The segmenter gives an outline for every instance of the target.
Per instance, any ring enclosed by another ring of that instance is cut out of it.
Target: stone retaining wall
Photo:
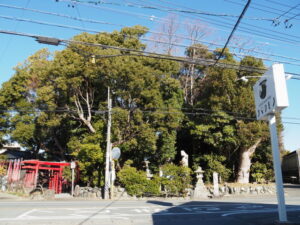
[[[78,185],[76,185],[74,191],[74,197],[91,198],[102,198],[101,188],[95,187],[94,188],[90,187],[81,187]]]
[[[275,194],[276,192],[276,188],[275,184],[243,184],[234,183],[230,184],[220,184],[219,187],[219,194],[220,196],[231,195],[266,195]],[[211,195],[212,193],[213,195],[213,186],[207,186],[207,187]]]
[[[230,184],[219,184],[219,197],[225,196],[242,195],[271,195],[276,193],[276,188],[275,184],[241,184],[234,183]],[[87,198],[102,198],[101,188],[93,187],[95,188],[89,187],[81,187],[76,185],[74,192],[74,197]],[[138,199],[134,196],[129,196],[124,188],[118,187],[114,187],[114,198],[118,199],[129,200]],[[212,185],[205,185],[209,193],[209,197],[213,197],[214,190]],[[194,190],[191,189],[189,194],[187,196],[189,199],[192,195],[191,194]]]

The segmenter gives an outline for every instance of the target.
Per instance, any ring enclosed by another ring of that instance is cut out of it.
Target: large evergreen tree
[[[112,144],[121,148],[122,152],[121,162],[132,159],[136,165],[141,166],[145,158],[156,163],[152,164],[158,166],[175,157],[176,131],[180,124],[182,116],[180,109],[182,104],[182,93],[179,82],[171,76],[179,71],[179,64],[174,62],[133,55],[127,51],[118,50],[83,44],[82,42],[96,44],[107,45],[131,49],[142,50],[146,47],[138,39],[148,31],[145,27],[137,26],[110,33],[89,34],[83,33],[74,37],[72,42],[63,50],[56,52],[50,59],[47,50],[42,50],[30,57],[24,64],[17,67],[15,75],[1,88],[1,95],[8,107],[14,108],[14,113],[8,114],[11,127],[6,130],[11,138],[19,142],[27,149],[33,149],[36,153],[41,149],[45,150],[46,159],[64,160],[73,157],[79,161],[83,181],[94,185],[100,184],[104,166],[104,157],[106,134],[107,88],[110,87],[113,101]]]
[[[255,70],[248,72],[241,70],[226,68],[217,67],[205,67],[199,68],[203,74],[203,78],[198,80],[196,86],[198,87],[194,106],[189,109],[193,110],[194,114],[186,119],[181,134],[187,135],[186,142],[185,137],[179,136],[182,145],[185,142],[190,144],[181,147],[186,148],[192,156],[192,162],[196,167],[199,163],[209,170],[214,170],[218,172],[227,180],[231,174],[231,179],[235,179],[241,183],[248,183],[249,179],[251,163],[251,159],[259,145],[263,141],[268,137],[266,123],[253,120],[255,117],[255,110],[252,89],[255,79],[253,79],[248,83],[244,83],[238,79],[243,76],[261,76]],[[235,65],[263,68],[263,64],[261,60],[250,57],[246,57],[239,62],[234,57],[227,49],[219,62]],[[201,50],[199,54],[203,58],[210,59],[212,55]],[[217,48],[213,55],[216,59],[220,53]]]
[[[242,66],[264,68],[261,60],[251,57],[246,57],[239,61],[227,49],[219,62],[240,66],[240,70],[215,66],[180,64],[173,61],[154,58],[141,54],[146,47],[139,39],[148,32],[145,27],[137,26],[110,33],[89,34],[85,32],[74,37],[64,50],[51,54],[45,48],[30,56],[23,64],[16,66],[14,76],[0,89],[0,135],[18,142],[26,149],[33,152],[37,158],[39,150],[44,150],[44,160],[69,160],[73,158],[79,160],[82,181],[94,185],[101,185],[106,144],[107,110],[107,91],[109,86],[111,91],[113,108],[112,113],[112,145],[120,147],[122,152],[121,163],[131,159],[136,167],[142,167],[142,162],[146,159],[150,161],[153,169],[157,168],[167,162],[174,160],[178,152],[183,149],[189,154],[192,165],[196,167],[200,164],[207,171],[206,178],[210,181],[213,170],[219,172],[224,180],[234,179],[242,183],[249,182],[251,170],[255,181],[259,178],[259,171],[271,169],[267,125],[263,122],[254,121],[255,111],[252,90],[255,79],[250,79],[248,83],[244,83],[238,79],[243,76],[261,76],[255,71],[243,71]],[[193,60],[213,60],[219,57],[220,48],[213,52],[201,44],[194,44],[186,50],[187,57]],[[123,49],[133,49],[141,52],[139,54]],[[115,46],[115,48],[109,48],[104,46]],[[251,168],[253,158],[255,165]]]

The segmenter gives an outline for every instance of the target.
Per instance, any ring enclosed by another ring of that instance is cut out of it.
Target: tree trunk
[[[240,154],[240,161],[238,173],[237,182],[240,183],[249,183],[250,172],[251,162],[251,158],[255,151],[257,147],[260,144],[261,140],[262,139],[258,139],[255,143],[254,145],[247,149],[243,149]]]
[[[194,106],[193,105],[194,99],[194,79],[195,65],[193,64],[191,64],[190,73],[190,105]],[[194,49],[193,47],[192,52],[191,58],[194,59],[195,51],[195,47]]]
[[[74,102],[76,106],[78,117],[88,128],[92,133],[96,133],[96,131],[91,122],[92,118],[92,114],[91,112],[93,105],[94,98],[94,94],[92,89],[90,89],[85,92],[85,96],[83,95],[81,90],[77,88],[77,92],[75,94],[75,98]],[[80,99],[84,100],[83,101],[83,104],[85,104],[87,113],[85,112],[81,102]]]
[[[53,134],[56,147],[60,150],[59,151],[60,159],[63,160],[65,159],[65,153],[64,155],[65,151],[65,150],[61,145],[56,135],[57,134]]]

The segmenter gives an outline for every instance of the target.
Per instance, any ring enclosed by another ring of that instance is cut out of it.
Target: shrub
[[[267,166],[264,164],[257,162],[256,162],[252,164],[250,171],[251,173],[251,177],[254,181],[258,183],[262,183],[270,181],[273,179],[273,170],[271,169],[267,169]]]
[[[160,184],[159,180],[160,179],[155,176],[152,180],[148,180],[146,174],[146,172],[135,169],[137,168],[131,167],[131,165],[132,161],[128,160],[125,164],[123,168],[118,172],[118,177],[120,182],[125,188],[128,194],[140,197],[146,195],[157,195],[159,194],[159,190]]]
[[[160,195],[161,178],[157,176],[154,176],[151,180],[147,180],[147,185],[145,191],[145,195],[156,196]]]
[[[161,194],[160,187],[163,186],[166,195],[170,195],[181,196],[185,196],[187,192],[186,189],[190,187],[191,179],[191,171],[189,168],[181,166],[177,166],[173,164],[166,164],[161,167],[162,173],[163,171],[163,176],[161,177],[154,175],[152,179],[148,180],[146,176],[146,172],[138,170],[130,165],[133,163],[129,159],[125,164],[123,168],[119,171],[118,176],[120,183],[124,186],[126,190],[129,195],[142,196],[157,196]]]
[[[181,166],[177,166],[173,164],[166,164],[161,167],[163,174],[163,175],[161,179],[161,184],[162,184],[167,195],[175,195],[177,196],[181,195],[185,196],[187,192],[186,193],[186,189],[190,187],[191,181],[191,170],[187,167]]]
[[[7,174],[7,170],[5,166],[0,166],[0,177],[3,176],[5,176]]]
[[[213,174],[213,172],[217,172],[221,177],[223,181],[227,181],[231,174],[231,170],[225,167],[224,162],[226,161],[226,157],[221,155],[209,154],[201,156],[201,160],[202,161],[201,165],[203,165],[205,171],[204,175],[205,181],[210,182],[212,182]]]

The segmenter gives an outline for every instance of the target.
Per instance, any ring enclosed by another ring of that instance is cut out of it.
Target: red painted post
[[[61,193],[62,191],[62,174],[63,166],[60,166],[59,175],[59,180],[58,193]]]
[[[36,164],[35,168],[35,172],[34,187],[36,187],[37,186],[38,178],[39,173],[38,175],[39,169],[39,161],[37,161]]]
[[[12,171],[12,160],[9,160],[9,164],[7,173],[8,179],[8,183],[12,182],[11,181]]]
[[[48,187],[50,190],[53,189],[53,171],[51,171],[53,170],[49,171],[49,187]]]

